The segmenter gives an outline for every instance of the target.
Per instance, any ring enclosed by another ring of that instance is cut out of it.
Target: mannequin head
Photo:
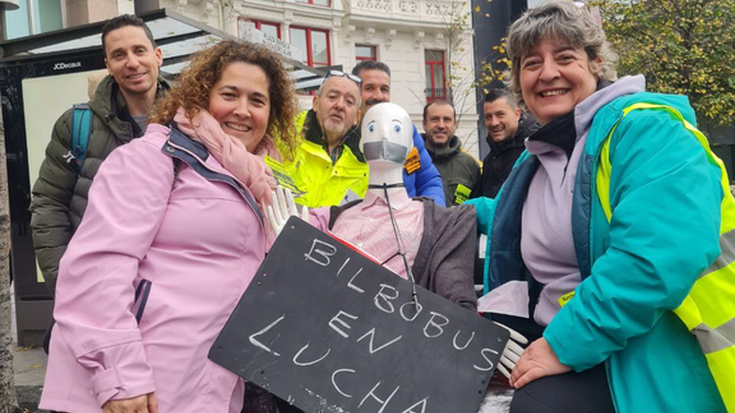
[[[413,123],[405,110],[396,104],[390,103],[380,103],[368,110],[363,119],[360,147],[370,168],[370,184],[393,184],[402,182],[402,171],[406,158],[413,147]]]

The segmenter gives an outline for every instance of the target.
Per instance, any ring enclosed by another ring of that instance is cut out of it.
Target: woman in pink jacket
[[[264,156],[278,157],[272,135],[284,138],[283,146],[293,148],[296,103],[290,79],[275,54],[263,48],[227,41],[199,53],[181,75],[180,82],[154,109],[146,135],[114,151],[102,166],[92,186],[86,215],[61,262],[54,315],[57,322],[52,334],[47,372],[40,408],[58,411],[81,413],[197,412],[240,413],[244,397],[266,406],[269,399],[230,372],[206,359],[209,349],[265,256],[269,239],[262,212],[275,181],[263,160]]]

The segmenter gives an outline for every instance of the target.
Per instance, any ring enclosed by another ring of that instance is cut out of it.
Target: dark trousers
[[[572,372],[560,375],[546,377],[532,382],[515,392],[510,408],[510,413],[615,413],[608,385],[604,364],[600,364],[590,369],[580,373]]]
[[[604,364],[600,364],[590,369],[579,373],[573,371],[562,375],[550,376],[536,380],[515,391],[511,404],[509,413],[615,413],[605,370]],[[490,314],[490,318],[517,331],[526,337],[530,343],[543,336],[543,328],[530,319],[504,315]]]

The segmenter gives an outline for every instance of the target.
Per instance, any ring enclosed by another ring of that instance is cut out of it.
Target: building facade
[[[463,141],[468,152],[477,156],[477,114],[474,87],[474,63],[469,2],[446,0],[243,0],[217,1],[195,0],[161,0],[159,5],[222,30],[234,36],[243,37],[246,30],[256,29],[302,50],[301,60],[309,66],[317,67],[341,65],[344,71],[350,71],[360,60],[375,59],[386,63],[392,71],[392,101],[407,109],[420,131],[424,105],[429,101],[440,98],[453,99],[460,122],[457,134]],[[312,96],[301,96],[302,108],[310,108]]]
[[[19,8],[15,10],[6,12],[7,32],[7,39],[14,39],[27,36],[109,19],[120,14],[133,13],[135,4],[133,0],[12,0],[18,4]]]

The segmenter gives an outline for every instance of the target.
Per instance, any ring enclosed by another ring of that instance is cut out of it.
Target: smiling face
[[[502,142],[515,135],[518,129],[521,112],[519,108],[513,109],[508,102],[507,98],[502,97],[490,102],[485,102],[483,106],[484,117],[484,121],[489,137],[495,142]]]
[[[314,97],[313,102],[313,109],[327,141],[331,145],[337,144],[353,126],[357,125],[357,117],[359,105],[359,89],[357,84],[348,78],[335,76],[327,78],[324,82],[319,95]]]
[[[234,62],[225,67],[219,79],[210,90],[208,110],[218,122],[225,133],[239,140],[245,145],[249,152],[254,152],[267,130],[271,105],[269,91],[269,81],[265,73],[259,66],[242,62]]]
[[[359,76],[362,80],[361,90],[363,106],[366,110],[379,103],[390,102],[390,76],[384,71],[377,69],[367,69],[360,72]]]
[[[542,40],[529,53],[521,59],[520,72],[520,82],[523,98],[529,110],[543,126],[552,120],[571,111],[596,90],[597,79],[592,70],[600,66],[601,58],[590,61],[585,51],[581,48],[576,48],[556,43],[549,40]]]
[[[426,112],[426,119],[423,126],[427,139],[437,147],[446,147],[456,131],[456,126],[454,114],[454,109],[450,105],[439,103],[428,106]]]
[[[160,48],[154,48],[151,42],[141,27],[131,26],[125,26],[111,31],[105,37],[105,62],[108,72],[112,75],[124,94],[138,94],[155,93],[159,69],[162,63],[162,53]]]

